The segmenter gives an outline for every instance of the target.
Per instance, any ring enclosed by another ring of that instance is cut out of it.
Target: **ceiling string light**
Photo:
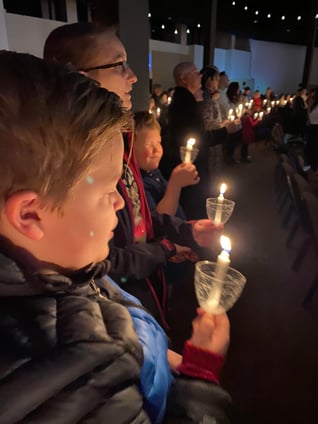
[[[298,14],[297,16],[289,17],[289,19],[288,19],[290,22],[294,20],[296,21],[300,21],[302,20],[302,16]],[[243,8],[246,12],[247,10],[248,12],[249,6],[245,4]],[[268,19],[272,17],[272,13],[268,12],[266,16]],[[286,20],[286,16],[284,15],[283,14],[280,18],[282,21]],[[231,2],[232,6],[238,6],[236,3],[236,1],[233,1]],[[255,15],[259,15],[260,13],[260,11],[259,10],[255,10]],[[316,19],[318,19],[318,13],[316,13],[315,18]],[[254,23],[259,21],[255,21],[254,19]]]

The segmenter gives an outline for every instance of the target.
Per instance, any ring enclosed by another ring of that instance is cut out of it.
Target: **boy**
[[[0,420],[2,424],[21,423],[124,423],[150,422],[145,398],[139,387],[140,369],[143,363],[143,355],[130,315],[125,307],[113,299],[121,299],[119,292],[102,296],[97,288],[98,281],[107,271],[108,245],[117,223],[116,213],[125,204],[116,189],[122,170],[123,143],[121,133],[129,125],[129,117],[123,110],[116,95],[100,88],[92,80],[30,55],[1,51],[0,56],[0,125],[1,171],[0,190],[1,208],[0,231],[0,371]],[[228,423],[225,410],[230,398],[215,382],[228,344],[229,328],[226,315],[217,317],[200,312],[194,323],[193,335],[187,346],[182,364],[176,364],[179,374],[168,395],[169,407],[166,414],[166,423],[190,416],[194,422],[215,418],[221,423]],[[186,385],[192,402],[187,402]],[[199,363],[193,356],[194,351],[199,357]]]
[[[134,130],[135,137],[134,140],[134,152],[137,163],[141,170],[144,185],[148,203],[151,210],[155,210],[160,213],[165,213],[178,216],[183,219],[187,219],[179,203],[180,196],[182,188],[191,185],[195,185],[199,183],[200,179],[195,165],[191,163],[181,163],[172,170],[170,177],[168,181],[164,178],[159,168],[159,164],[163,154],[163,148],[161,142],[161,128],[159,123],[154,116],[154,115],[146,111],[139,111],[134,114],[134,119],[135,123]]]

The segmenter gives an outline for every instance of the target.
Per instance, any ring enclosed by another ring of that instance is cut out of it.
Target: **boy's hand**
[[[199,256],[188,247],[175,244],[176,250],[176,254],[170,258],[169,259],[170,262],[179,263],[186,261],[196,262],[199,260]]]
[[[176,250],[176,254],[168,259],[170,260],[168,261],[175,263],[180,263],[185,261],[186,259],[185,255],[189,255],[192,250],[188,247],[187,246],[183,246],[176,244],[175,243]]]
[[[212,220],[206,219],[202,219],[195,222],[193,226],[193,236],[197,244],[203,247],[208,247],[210,248],[215,246],[215,242],[218,241],[217,238],[219,234],[224,227],[224,225],[220,223],[221,224],[215,224]]]
[[[181,163],[174,168],[171,174],[169,179],[169,183],[181,188],[191,185],[195,185],[199,183],[200,179],[198,172],[194,164],[190,163]]]
[[[228,348],[230,337],[230,324],[226,313],[223,314],[215,315],[205,312],[201,307],[197,309],[198,316],[192,321],[193,332],[190,341],[191,343],[199,348],[207,350],[217,354],[224,355],[226,354]]]

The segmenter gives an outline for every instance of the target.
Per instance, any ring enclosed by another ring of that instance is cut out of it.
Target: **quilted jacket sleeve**
[[[190,378],[183,376],[178,376],[175,380],[174,384],[171,389],[168,400],[166,415],[164,422],[165,424],[176,423],[180,424],[193,423],[222,424],[230,424],[231,420],[231,396],[222,388],[216,384],[202,380]]]

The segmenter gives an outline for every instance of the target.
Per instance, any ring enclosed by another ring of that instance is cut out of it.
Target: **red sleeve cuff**
[[[187,341],[184,347],[182,361],[181,365],[178,366],[177,371],[181,373],[192,377],[199,378],[217,383],[219,382],[219,375],[223,366],[225,358],[224,356],[199,348],[195,346],[189,341]]]
[[[175,244],[170,241],[171,240],[165,239],[161,239],[160,241],[160,245],[164,247],[167,252],[168,252],[170,256],[172,256],[176,254],[176,249]]]

